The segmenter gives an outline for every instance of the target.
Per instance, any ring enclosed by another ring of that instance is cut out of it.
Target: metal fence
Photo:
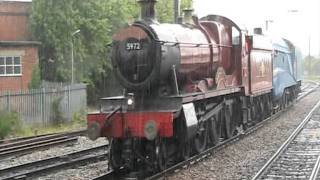
[[[76,84],[71,86],[44,88],[33,90],[29,90],[17,92],[0,92],[0,110],[11,112],[15,112],[19,114],[21,119],[24,124],[33,125],[37,124],[42,126],[46,126],[55,123],[65,121],[70,121],[75,113],[80,113],[86,110],[87,105],[86,94],[86,86],[83,84]]]

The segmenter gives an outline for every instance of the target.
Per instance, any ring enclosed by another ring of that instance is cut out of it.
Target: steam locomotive
[[[163,170],[172,163],[186,159],[196,153],[202,152],[209,147],[214,146],[222,140],[230,138],[239,132],[270,116],[274,112],[286,107],[295,100],[299,92],[302,78],[300,68],[301,64],[299,51],[290,41],[281,38],[275,39],[262,34],[261,29],[256,29],[254,34],[250,34],[226,17],[215,15],[209,15],[200,19],[192,14],[191,10],[184,11],[184,18],[178,24],[162,24],[157,21],[154,7],[157,0],[140,0],[141,10],[141,18],[128,27],[118,31],[113,37],[112,50],[112,64],[115,76],[125,90],[122,96],[102,98],[100,112],[87,114],[89,138],[94,140],[100,137],[107,137],[110,143],[109,156],[110,167],[115,170],[124,169],[135,171],[141,169],[153,171]]]

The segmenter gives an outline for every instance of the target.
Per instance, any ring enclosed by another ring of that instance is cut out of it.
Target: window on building
[[[0,76],[17,76],[22,75],[21,57],[17,56],[0,56]]]

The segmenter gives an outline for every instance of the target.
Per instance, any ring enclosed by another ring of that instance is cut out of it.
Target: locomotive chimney
[[[141,11],[140,18],[144,20],[156,20],[155,6],[155,2],[156,4],[157,0],[139,0],[138,3],[139,3],[141,7]]]
[[[192,17],[193,15],[194,10],[192,9],[185,9],[183,10],[184,16],[184,23],[189,24],[194,24]]]

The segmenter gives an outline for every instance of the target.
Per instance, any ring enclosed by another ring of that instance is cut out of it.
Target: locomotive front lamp
[[[127,102],[128,105],[130,106],[134,104],[134,102],[132,98],[129,98]]]
[[[127,99],[127,104],[129,109],[133,109],[134,107],[135,102],[134,98],[134,94],[130,93],[129,92]]]

